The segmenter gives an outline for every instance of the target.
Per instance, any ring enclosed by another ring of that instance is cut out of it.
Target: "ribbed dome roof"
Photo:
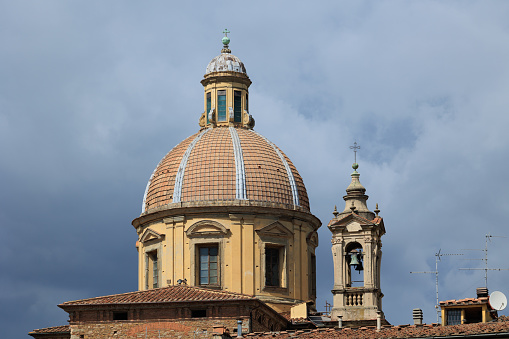
[[[242,73],[247,75],[246,70],[244,65],[240,59],[234,55],[230,53],[222,53],[211,60],[206,69],[206,74],[215,72],[219,72],[232,71]]]
[[[278,147],[261,135],[250,129],[230,127],[207,128],[187,138],[171,150],[160,162],[148,182],[143,205],[143,213],[154,209],[178,207],[180,203],[193,202],[193,206],[206,206],[212,202],[225,201],[229,204],[270,206],[301,210],[309,212],[309,201],[303,181],[292,162]]]

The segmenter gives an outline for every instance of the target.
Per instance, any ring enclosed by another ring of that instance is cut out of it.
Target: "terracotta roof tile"
[[[351,217],[352,215],[352,213],[344,215],[338,219],[334,218],[329,221],[328,226],[331,226],[335,224],[340,223],[344,220]],[[364,221],[371,224],[377,224],[383,219],[380,217],[376,217],[375,219],[371,220],[369,220],[359,215],[354,213],[355,217]]]
[[[257,299],[252,296],[237,293],[190,286],[170,286],[162,288],[111,295],[66,302],[59,305],[60,307],[80,305],[115,304],[138,303],[163,303],[186,302],[226,301],[241,300],[252,300]]]
[[[439,302],[440,306],[455,306],[468,305],[472,305],[479,304],[477,305],[486,304],[491,308],[489,304],[489,297],[482,297],[480,298],[467,298],[455,300],[451,300],[441,301]]]
[[[504,320],[496,322],[443,326],[437,324],[421,325],[416,325],[385,326],[379,331],[372,327],[334,329],[330,328],[325,329],[321,328],[317,330],[307,330],[261,333],[249,337],[260,338],[270,338],[274,337],[281,338],[292,338],[296,337],[301,338],[317,339],[322,338],[337,338],[341,339],[354,338],[364,338],[368,339],[385,338],[417,338],[440,337],[452,337],[460,335],[466,336],[471,335],[484,334],[503,333],[509,335],[509,322]]]
[[[279,314],[289,321],[291,320],[291,312],[289,311],[285,312],[282,312]]]
[[[209,130],[197,141],[189,154],[182,182],[181,202],[216,201],[236,201],[236,165],[232,138],[227,127],[217,127]],[[241,128],[236,128],[240,143],[244,165],[247,200],[274,203],[292,206],[293,202],[292,188],[285,165],[272,145],[264,138],[252,130]],[[172,203],[176,176],[182,159],[189,146],[198,135],[198,133],[191,136],[172,149],[161,161],[157,167],[149,183],[145,200],[146,211],[167,205]],[[309,212],[309,201],[304,183],[296,168],[290,160],[281,150],[277,148],[287,162],[294,179],[300,207]]]
[[[51,333],[55,334],[62,333],[70,333],[70,329],[69,325],[65,325],[63,326],[59,326],[44,328],[40,329],[36,329],[29,333],[30,334],[42,334]]]

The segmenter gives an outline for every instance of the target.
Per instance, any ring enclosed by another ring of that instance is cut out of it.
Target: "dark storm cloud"
[[[259,132],[282,148],[299,170],[308,188],[312,211],[326,226],[335,204],[341,210],[354,156],[347,147],[357,140],[362,147],[359,156],[361,180],[370,196],[369,207],[379,202],[386,225],[382,274],[385,314],[391,323],[410,323],[412,307],[423,307],[426,322],[435,321],[433,276],[410,276],[409,271],[433,270],[435,251],[455,252],[463,248],[483,248],[484,234],[509,235],[504,224],[509,207],[507,173],[509,85],[509,29],[506,24],[508,5],[502,2],[432,1],[413,3],[398,1],[336,1],[315,6],[305,2],[274,2],[231,6],[231,2],[180,4],[176,6],[166,2],[100,1],[75,2],[61,1],[4,1],[0,3],[0,176],[0,225],[4,243],[0,250],[0,301],[5,336],[23,339],[31,329],[67,323],[66,313],[55,306],[63,301],[135,290],[137,286],[136,234],[129,222],[139,215],[144,187],[155,165],[173,146],[198,129],[197,121],[203,109],[201,79],[208,61],[219,53],[221,31],[227,26],[232,32],[231,51],[243,60],[252,81],[250,104]],[[471,297],[483,282],[482,272],[458,270],[467,264],[455,258],[440,262],[440,299]],[[322,225],[319,250],[318,308],[331,301],[332,267],[329,230]],[[499,238],[490,243],[490,266],[505,267],[507,239]],[[490,274],[490,290],[504,289],[509,276],[503,272]]]

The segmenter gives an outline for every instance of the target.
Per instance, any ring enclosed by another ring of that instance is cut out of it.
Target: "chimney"
[[[417,309],[413,309],[413,315],[414,325],[422,325],[423,323],[423,314],[422,309],[416,308]]]
[[[485,287],[480,287],[482,288],[478,288],[476,289],[477,297],[477,298],[488,297],[488,289]]]
[[[337,316],[338,320],[338,327],[340,330],[343,326],[342,319],[343,316],[341,315],[339,315]]]
[[[238,319],[237,322],[237,336],[238,338],[242,337],[242,319]]]

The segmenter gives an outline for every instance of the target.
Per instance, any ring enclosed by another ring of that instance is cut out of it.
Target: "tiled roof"
[[[344,215],[342,218],[341,215],[339,219],[335,218],[331,219],[328,224],[328,226],[331,226],[342,221],[343,220],[348,218],[353,216],[351,215],[354,215],[356,219],[357,218],[369,223],[375,224],[379,224],[382,220],[382,218],[380,217],[376,217],[372,220],[367,219],[359,215],[354,213],[349,213],[351,214]]]
[[[440,306],[455,306],[474,305],[478,305],[487,304],[489,300],[489,297],[483,297],[479,298],[467,298],[463,299],[455,300],[440,301]]]
[[[46,334],[54,333],[52,334],[65,333],[70,333],[70,329],[69,325],[65,325],[63,326],[59,326],[44,328],[40,329],[36,329],[29,333],[30,334]]]
[[[324,328],[309,330],[287,331],[283,331],[275,333],[253,333],[244,335],[244,338],[270,338],[274,337],[281,338],[335,338],[363,338],[367,339],[386,338],[423,338],[438,337],[442,338],[460,336],[470,336],[491,334],[495,334],[499,335],[504,334],[504,338],[509,336],[509,322],[505,321],[498,322],[467,324],[460,325],[442,326],[436,324],[424,325],[414,325],[384,326],[379,332],[373,327],[363,327],[355,329],[347,328],[340,329],[328,328]]]
[[[280,312],[279,314],[289,321],[291,321],[291,312],[289,311],[285,312]]]
[[[118,304],[137,303],[159,303],[192,302],[224,301],[247,300],[256,300],[253,296],[219,290],[215,290],[191,286],[186,286],[180,285],[178,286],[172,286],[155,289],[125,293],[73,301],[69,301],[59,305],[60,307],[80,305]]]
[[[214,127],[199,137],[199,133],[193,135],[183,141],[175,147],[161,160],[149,182],[144,206],[146,211],[174,203],[175,187],[180,187],[174,183],[179,179],[178,170],[183,171],[183,177],[178,202],[235,201],[238,169],[241,164],[236,164],[234,149],[231,133],[227,127]],[[287,156],[281,151],[282,159],[275,148],[263,137],[252,130],[243,128],[235,128],[239,138],[243,162],[243,169],[245,176],[245,190],[248,201],[279,204],[287,206],[293,206],[294,202],[293,192],[297,193],[299,206],[305,211],[309,211],[309,202],[304,183],[296,168]],[[292,183],[282,158],[286,161],[295,183],[292,192]],[[186,163],[185,158],[186,152],[189,152]],[[195,146],[191,143],[196,139]]]

